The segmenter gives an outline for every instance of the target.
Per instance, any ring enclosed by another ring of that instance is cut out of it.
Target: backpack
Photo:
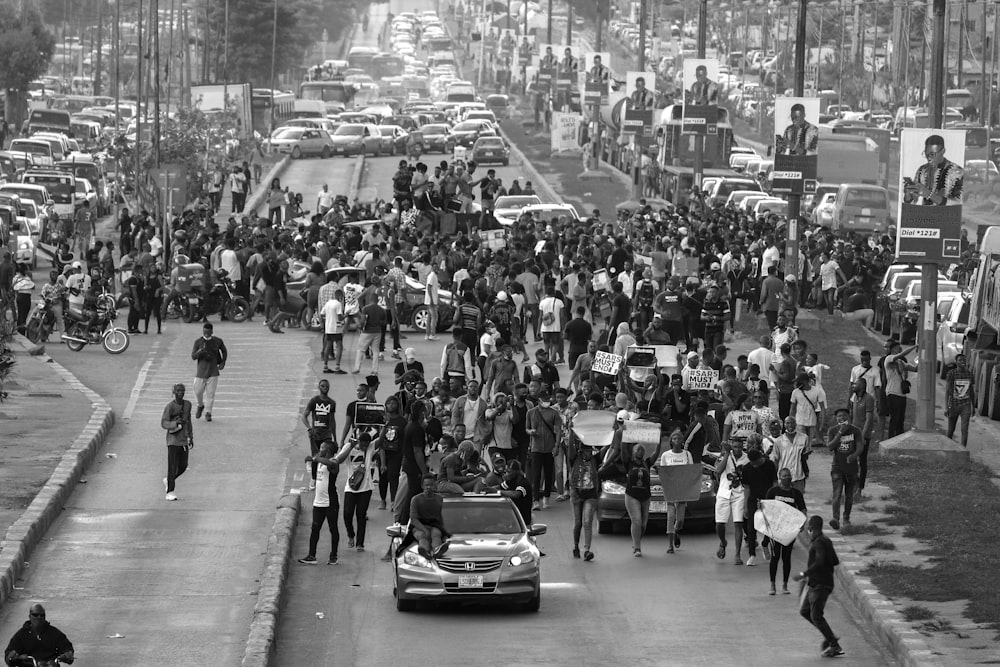
[[[643,280],[642,286],[640,288],[638,298],[640,305],[644,307],[650,307],[652,304],[655,297],[655,289],[650,280]]]

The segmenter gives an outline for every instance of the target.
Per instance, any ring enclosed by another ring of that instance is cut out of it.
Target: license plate
[[[871,222],[871,218],[869,217],[859,216],[856,221],[860,224],[867,224]]]
[[[495,152],[491,151],[486,151],[485,154],[487,156],[495,156]]]
[[[484,582],[484,577],[481,575],[459,575],[458,580],[458,588],[483,588]]]
[[[649,507],[649,513],[665,513],[667,510],[665,501],[651,501]]]

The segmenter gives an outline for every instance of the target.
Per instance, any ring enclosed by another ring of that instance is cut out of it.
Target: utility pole
[[[547,28],[546,39],[546,43],[551,44],[552,42],[553,18],[553,0],[548,0]],[[525,10],[527,13],[527,6],[525,6]]]
[[[181,101],[183,105],[190,105],[190,90],[192,83],[192,51],[187,47],[190,43],[190,37],[188,17],[188,8],[186,4],[182,4],[182,22],[183,41],[184,47],[182,51],[183,63],[183,82],[181,90]]]
[[[567,37],[566,46],[572,46],[573,13],[573,8],[572,3],[567,3],[568,9],[567,32]]]
[[[278,0],[274,0],[272,35],[272,53],[270,77],[270,86],[271,96],[269,125],[268,136],[270,136],[274,129],[274,91],[276,83],[275,77],[276,75],[276,56],[277,34]]]
[[[120,11],[120,2],[116,0],[114,4],[114,10],[112,32],[114,59],[114,77],[113,92],[115,103],[115,131],[120,132],[120,99],[121,91],[120,68],[121,55],[120,24],[121,20]],[[121,165],[115,160],[116,177],[114,186],[111,190],[111,194],[114,204],[114,217],[116,224],[119,219],[119,199],[118,195],[119,181],[118,174],[122,173]],[[134,181],[138,183],[138,177]]]
[[[785,261],[785,274],[801,278],[798,268],[799,264],[800,231],[799,227],[801,220],[801,193],[794,193],[788,194],[788,224]],[[804,94],[805,61],[807,22],[807,0],[798,0],[798,13],[796,33],[794,64],[794,95],[801,98]]]
[[[959,9],[959,17],[957,33],[958,48],[957,59],[957,79],[956,83],[959,88],[963,87],[963,63],[965,55],[965,41],[967,36],[965,26],[966,26],[967,8],[965,0]]]
[[[223,90],[224,94],[223,101],[224,112],[228,104],[228,85],[229,73],[228,69],[229,49],[230,42],[229,35],[229,18],[230,0],[225,0],[224,15],[224,55],[223,78]]]
[[[598,4],[596,32],[596,46],[595,50],[601,53],[603,41],[602,36],[604,15],[607,10],[606,0],[597,0]],[[610,62],[605,65],[610,67]]]
[[[104,9],[104,1],[98,2],[98,16],[96,32],[96,47],[95,68],[93,84],[93,94],[97,96],[102,94],[103,52],[103,31]]]
[[[632,136],[633,156],[633,198],[637,201],[641,198],[643,193],[642,178],[643,139],[644,129]],[[647,17],[647,0],[640,0],[638,60],[638,71],[645,72],[646,25]],[[655,77],[653,87],[655,91]]]
[[[987,58],[988,54],[987,41],[987,31],[986,27],[988,19],[988,12],[990,5],[984,2],[982,6],[981,33],[981,42],[980,59],[981,67],[980,90],[980,107],[979,120],[982,125],[988,128],[990,124],[987,103],[987,90],[992,88],[992,82],[987,80]],[[985,169],[987,183],[988,185],[990,169]]]
[[[706,135],[694,135],[694,147],[693,184],[700,188],[703,182],[704,170],[704,158]],[[706,55],[707,29],[707,0],[700,0],[699,6],[697,44],[697,59],[704,59]],[[689,85],[684,81],[685,86]]]
[[[946,0],[933,0],[933,31],[931,60],[929,64],[930,84],[928,107],[932,128],[943,128],[945,93],[946,64],[945,60],[946,44],[945,40]],[[919,346],[918,371],[919,380],[916,401],[916,429],[923,431],[935,433],[935,379],[937,349],[935,345],[925,344]],[[921,341],[935,340],[937,323],[935,315],[938,291],[938,268],[936,264],[923,264],[922,268],[921,321]]]
[[[140,154],[144,110],[148,106],[143,98],[143,69],[145,65],[145,46],[143,42],[143,5],[145,0],[139,0],[138,4],[137,27],[137,35],[138,51],[136,59],[136,76],[137,80],[135,117],[136,123],[136,135],[134,172],[136,188],[135,188],[137,203],[139,202],[139,189],[141,182],[140,173],[141,169]]]
[[[154,165],[158,170],[160,166],[160,137],[161,133],[160,92],[161,75],[160,68],[160,45],[159,41],[160,31],[160,25],[159,0],[151,0],[152,5],[150,14],[153,21],[153,69],[154,107],[153,131]]]

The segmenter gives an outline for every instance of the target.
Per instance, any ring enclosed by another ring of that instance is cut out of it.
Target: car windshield
[[[474,131],[480,129],[481,125],[479,121],[464,121],[456,125],[454,129],[457,131]]]
[[[886,194],[880,191],[864,190],[852,190],[847,193],[845,204],[847,206],[869,208],[887,208]]]
[[[30,199],[40,205],[44,204],[44,191],[26,188],[19,188],[15,186],[10,187],[4,186],[0,191],[0,192],[19,196],[23,199]]]
[[[748,180],[744,181],[724,181],[719,185],[718,196],[727,196],[734,191],[739,190],[747,190],[760,191],[759,185],[753,181]]]
[[[477,141],[477,145],[487,147],[503,147],[503,141],[498,137],[492,137],[488,138],[483,138]]]
[[[541,203],[536,196],[502,196],[495,201],[495,208],[521,208],[529,205]]]
[[[272,138],[279,139],[296,139],[300,137],[303,131],[302,128],[287,127],[275,130]]]
[[[447,134],[449,128],[445,125],[439,125],[426,125],[421,128],[421,131],[426,135],[440,135]]]
[[[452,534],[509,534],[522,532],[523,528],[516,509],[508,503],[458,502],[446,502],[443,507],[442,513],[444,524]]]
[[[344,125],[336,129],[334,134],[337,136],[363,136],[364,132],[364,126],[360,125]]]

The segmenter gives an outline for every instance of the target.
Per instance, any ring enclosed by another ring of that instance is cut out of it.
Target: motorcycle
[[[78,312],[67,310],[65,320],[65,332],[61,336],[61,340],[65,341],[70,350],[80,351],[88,344],[101,344],[109,354],[120,354],[128,348],[130,341],[129,335],[126,331],[115,326],[114,321],[117,316],[117,309],[113,307],[102,307],[97,310],[97,317],[95,322],[91,322],[91,311]]]
[[[36,344],[47,341],[49,336],[55,328],[57,321],[54,306],[57,300],[53,298],[42,297],[36,304],[29,315],[26,325],[25,335],[31,342]]]
[[[220,313],[226,318],[235,322],[244,322],[250,315],[250,306],[246,299],[236,294],[234,284],[228,277],[228,272],[223,269],[218,271],[218,280],[206,298],[202,292],[191,292],[186,295],[186,304],[184,295],[180,299],[177,308],[183,321],[188,323],[200,320],[212,314]]]

